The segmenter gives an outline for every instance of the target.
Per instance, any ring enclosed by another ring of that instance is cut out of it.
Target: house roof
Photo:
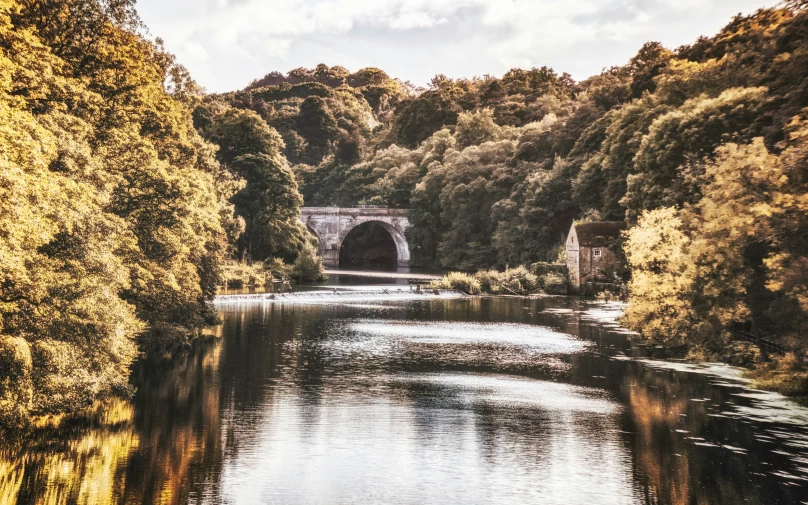
[[[626,223],[621,221],[606,221],[602,222],[578,223],[574,225],[579,244],[583,246],[602,246],[606,243],[618,239],[621,231],[627,228]]]

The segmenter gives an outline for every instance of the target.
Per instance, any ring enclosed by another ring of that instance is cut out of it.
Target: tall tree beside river
[[[141,26],[132,1],[50,0],[27,2],[0,0],[0,173],[0,359],[0,420],[9,423],[24,422],[28,415],[71,410],[90,405],[95,400],[128,390],[129,367],[139,347],[147,349],[183,343],[198,329],[214,321],[214,314],[206,302],[214,293],[233,209],[226,203],[233,186],[213,157],[214,149],[195,132],[189,112],[196,88],[169,53],[138,35]]]
[[[248,254],[250,259],[261,260],[276,257],[289,261],[294,261],[309,235],[299,219],[303,199],[298,190],[297,182],[282,152],[285,143],[279,133],[252,111],[233,108],[219,102],[212,102],[198,107],[194,112],[195,122],[201,133],[209,140],[219,146],[217,158],[233,177],[243,179],[245,184],[232,198],[237,215],[244,220],[245,229],[239,236],[233,237],[237,256]]]
[[[716,161],[706,164],[699,172],[703,174],[702,197],[697,203],[679,209],[670,207],[644,213],[637,226],[629,230],[626,251],[633,276],[630,285],[630,300],[625,323],[652,338],[691,344],[696,349],[745,365],[753,364],[757,359],[757,350],[733,341],[732,324],[751,319],[760,332],[779,336],[781,342],[794,349],[808,347],[805,330],[808,313],[808,186],[808,129],[803,121],[796,120],[789,128],[791,145],[779,155],[770,153],[760,138],[748,145],[727,145],[718,150]],[[785,387],[797,392],[808,375],[803,372],[784,379],[793,382]]]

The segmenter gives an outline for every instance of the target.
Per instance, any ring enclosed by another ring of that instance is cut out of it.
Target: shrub
[[[567,279],[560,274],[551,272],[546,274],[541,277],[541,286],[546,294],[563,295],[567,294]]]
[[[475,276],[480,280],[482,291],[493,294],[501,294],[506,293],[518,295],[527,295],[536,291],[539,286],[538,277],[529,271],[523,265],[512,269],[506,269],[505,272],[499,272],[495,270],[484,271],[478,272]]]
[[[504,294],[527,295],[536,291],[539,286],[538,277],[522,266],[501,272],[495,270],[489,270],[477,272],[474,277],[479,280],[482,292],[493,294]]]
[[[502,274],[496,270],[486,270],[475,273],[475,277],[480,283],[481,291],[484,292],[494,294],[498,294],[500,290],[500,286],[502,282]]]
[[[496,270],[484,270],[471,275],[458,272],[451,272],[439,281],[434,281],[429,287],[437,289],[457,289],[470,294],[477,294],[481,293],[498,294],[529,295],[539,288],[539,278],[522,265],[512,269],[506,269],[503,273]]]
[[[317,252],[314,246],[310,242],[305,242],[292,267],[292,276],[295,280],[302,281],[321,281],[326,279],[324,268],[321,258],[317,257]]]
[[[293,276],[294,266],[286,263],[281,258],[269,258],[264,263],[264,269],[268,277],[283,280],[284,278],[288,279]]]
[[[429,286],[430,289],[455,289],[471,295],[480,294],[481,290],[481,285],[478,279],[468,274],[459,272],[451,272],[442,278],[444,279],[432,281]]]
[[[267,263],[259,263],[248,265],[234,262],[225,266],[222,277],[224,286],[229,289],[241,289],[248,286],[260,287],[268,284],[271,274],[267,267]]]

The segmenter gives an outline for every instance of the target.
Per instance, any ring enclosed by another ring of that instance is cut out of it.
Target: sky
[[[551,67],[558,73],[567,72],[580,81],[610,66],[625,64],[646,41],[658,41],[671,49],[694,41],[700,35],[712,36],[738,13],[747,14],[776,2],[771,0],[138,0],[138,10],[153,37],[160,37],[201,86],[211,93],[240,89],[271,71],[285,72],[298,67],[313,67],[320,63],[343,66],[352,71],[371,66],[385,70],[390,75],[424,87],[438,73],[454,78],[489,75],[500,76],[511,68]]]

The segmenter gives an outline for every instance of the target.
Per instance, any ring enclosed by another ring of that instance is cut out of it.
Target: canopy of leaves
[[[189,106],[196,89],[186,74],[160,46],[142,39],[133,2],[84,0],[22,2],[2,0],[0,4],[0,171],[0,357],[0,415],[6,423],[23,422],[29,414],[64,411],[88,406],[99,398],[127,391],[128,367],[140,347],[145,349],[179,344],[216,319],[207,302],[214,293],[232,209],[227,203],[232,186],[213,158],[214,149],[200,138],[192,126]]]

